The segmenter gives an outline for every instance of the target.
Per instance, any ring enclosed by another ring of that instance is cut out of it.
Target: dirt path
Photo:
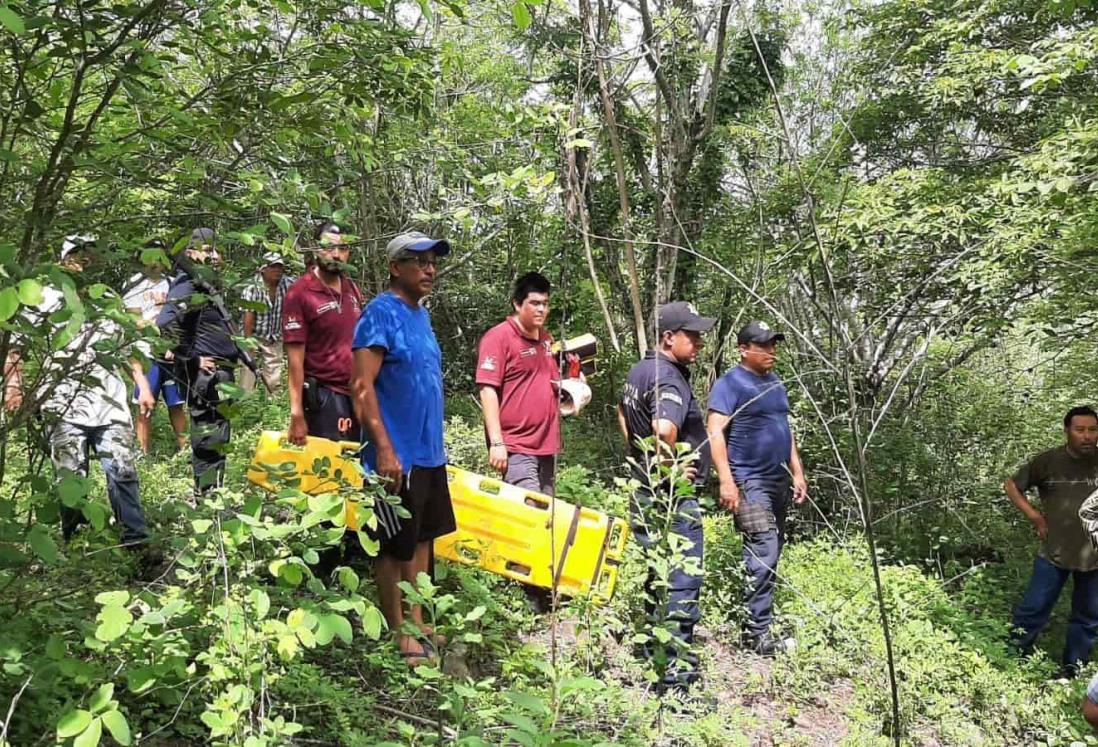
[[[735,745],[741,747],[770,747],[780,745],[795,745],[799,747],[832,747],[841,743],[851,730],[847,713],[853,699],[854,685],[848,681],[831,682],[819,694],[800,693],[795,697],[779,692],[772,680],[773,661],[749,653],[731,643],[732,637],[727,631],[714,631],[699,626],[697,633],[698,649],[702,657],[704,678],[699,692],[715,700],[716,709],[707,715],[703,712],[678,714],[663,712],[664,722],[659,730],[665,736],[652,744],[679,747],[690,745]],[[629,645],[610,640],[602,644],[601,652],[606,664],[598,674],[603,681],[613,683],[635,698],[635,702],[649,704],[656,697],[644,681],[641,667],[633,656]],[[588,641],[584,633],[577,634],[575,620],[563,620],[558,623],[558,646],[581,655]],[[542,630],[523,638],[524,642],[549,647],[549,632]],[[705,719],[718,734],[708,736],[705,729],[696,725],[699,719]]]

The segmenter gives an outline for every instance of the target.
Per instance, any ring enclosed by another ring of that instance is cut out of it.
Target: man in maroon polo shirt
[[[307,435],[336,440],[360,441],[360,433],[349,395],[349,388],[353,367],[351,344],[363,303],[363,293],[343,272],[349,257],[349,247],[344,241],[341,228],[335,223],[326,221],[319,224],[314,231],[315,248],[311,249],[316,262],[289,288],[284,301],[282,322],[283,342],[287,357],[290,407],[289,440],[295,444],[304,444]]]
[[[478,385],[489,446],[489,462],[510,484],[546,494],[554,493],[555,459],[561,448],[558,387],[561,378],[557,361],[551,350],[552,338],[544,328],[549,309],[550,282],[539,273],[530,272],[516,280],[512,301],[515,313],[486,332],[480,342],[475,380]]]

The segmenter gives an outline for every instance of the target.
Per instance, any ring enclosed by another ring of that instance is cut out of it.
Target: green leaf
[[[154,671],[151,667],[146,667],[135,670],[127,674],[128,689],[134,693],[139,694],[150,688],[158,680]]]
[[[24,33],[26,29],[22,17],[16,13],[9,7],[5,5],[0,7],[0,23],[14,35],[19,35]]]
[[[121,606],[105,606],[96,618],[101,621],[95,632],[95,636],[99,641],[109,642],[121,637],[129,628],[133,618],[130,612]]]
[[[56,563],[59,556],[58,549],[56,544],[50,535],[48,529],[43,525],[35,524],[27,534],[27,539],[28,543],[36,554],[44,561],[49,564]]]
[[[44,299],[42,288],[41,284],[35,279],[31,278],[25,278],[18,283],[18,294],[20,302],[24,305],[35,307],[39,305]]]
[[[299,585],[303,579],[304,574],[300,566],[295,564],[287,563],[280,568],[279,573],[279,577],[293,586]]]
[[[270,212],[270,218],[277,228],[285,234],[289,235],[293,233],[293,226],[287,215],[275,212]]]
[[[548,705],[540,698],[529,693],[513,690],[505,693],[505,697],[519,707],[531,713],[543,715],[548,715],[550,712]]]
[[[513,725],[524,732],[529,735],[537,735],[541,733],[541,729],[528,717],[521,714],[513,713],[503,713],[499,715],[503,720]]]
[[[338,493],[325,493],[317,495],[310,495],[307,501],[308,506],[310,510],[331,515],[343,509],[344,500]]]
[[[130,730],[126,719],[123,714],[116,710],[105,712],[102,716],[103,723],[116,742],[127,747],[132,742]]]
[[[530,26],[532,19],[530,12],[526,4],[523,0],[518,0],[512,4],[512,16],[515,27],[521,32]]]
[[[366,636],[373,640],[379,639],[384,622],[384,618],[379,609],[375,607],[371,607],[367,609],[362,617],[362,624]]]
[[[356,592],[360,584],[360,579],[357,573],[351,568],[343,566],[339,569],[338,574],[339,583],[349,592]]]
[[[73,508],[77,502],[88,494],[88,485],[87,480],[77,475],[69,474],[63,478],[57,487],[57,492],[63,503]]]
[[[271,604],[270,599],[267,593],[260,589],[253,589],[249,596],[253,604],[257,619],[263,619],[269,612]]]
[[[92,715],[89,711],[81,709],[75,709],[67,712],[58,720],[57,729],[57,735],[59,739],[66,739],[74,736],[84,731],[88,726],[92,719]]]
[[[102,732],[102,720],[97,717],[92,720],[87,729],[74,739],[73,743],[73,747],[94,747],[99,744]]]
[[[12,287],[7,287],[0,291],[0,322],[6,321],[12,317],[17,311],[19,307],[19,300],[16,288]]]
[[[338,637],[345,643],[351,643],[353,635],[351,624],[344,616],[337,614],[328,614],[320,617],[317,632],[318,643],[326,644],[332,640],[333,635]],[[321,641],[322,636],[328,640]]]
[[[99,687],[90,700],[88,706],[92,713],[97,713],[105,709],[109,704],[113,696],[114,686],[112,683],[106,683]]]
[[[48,639],[45,647],[45,651],[48,657],[56,660],[64,658],[66,651],[66,645],[64,639],[54,633]]]
[[[102,592],[96,595],[95,599],[96,603],[105,606],[113,605],[114,606],[123,606],[127,604],[130,598],[129,592],[125,590],[112,591]]]

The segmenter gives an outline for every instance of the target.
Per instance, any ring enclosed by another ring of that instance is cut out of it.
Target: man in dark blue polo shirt
[[[709,394],[707,426],[714,464],[720,483],[720,504],[734,513],[737,526],[743,535],[743,554],[748,576],[745,598],[749,616],[744,633],[745,643],[761,655],[771,656],[784,648],[784,643],[771,634],[777,566],[784,540],[785,522],[791,496],[798,505],[807,497],[807,488],[799,455],[788,421],[789,403],[785,387],[773,371],[777,343],[785,338],[762,322],[751,322],[737,333],[742,362],[718,379]]]
[[[652,631],[644,654],[664,668],[659,687],[685,689],[699,678],[697,657],[691,650],[694,628],[700,618],[699,599],[702,577],[703,538],[700,507],[694,491],[705,483],[709,459],[703,415],[691,390],[689,365],[695,361],[702,344],[701,334],[712,329],[716,319],[701,317],[691,303],[677,302],[660,306],[657,311],[657,349],[650,351],[628,372],[619,409],[619,419],[629,445],[633,476],[639,484],[631,503],[631,526],[639,545],[651,553],[667,533],[685,539],[677,549],[678,561],[667,571],[665,580],[656,571],[661,563],[657,555],[649,557],[646,585],[646,609],[650,626],[668,628],[676,640],[665,646],[657,644]],[[693,483],[693,490],[681,491],[680,486],[660,473],[660,466],[668,463],[681,443],[687,446],[686,452],[676,462],[687,464],[684,476]],[[655,436],[657,451],[644,448],[639,441]],[[670,547],[678,545],[671,537]]]

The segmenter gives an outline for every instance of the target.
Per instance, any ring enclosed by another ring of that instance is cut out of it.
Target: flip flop
[[[398,648],[398,652],[407,665],[413,668],[422,664],[428,664],[433,660],[437,660],[438,656],[437,651],[433,645],[428,641],[412,638],[410,639],[420,644],[423,650],[419,651],[407,651]]]

